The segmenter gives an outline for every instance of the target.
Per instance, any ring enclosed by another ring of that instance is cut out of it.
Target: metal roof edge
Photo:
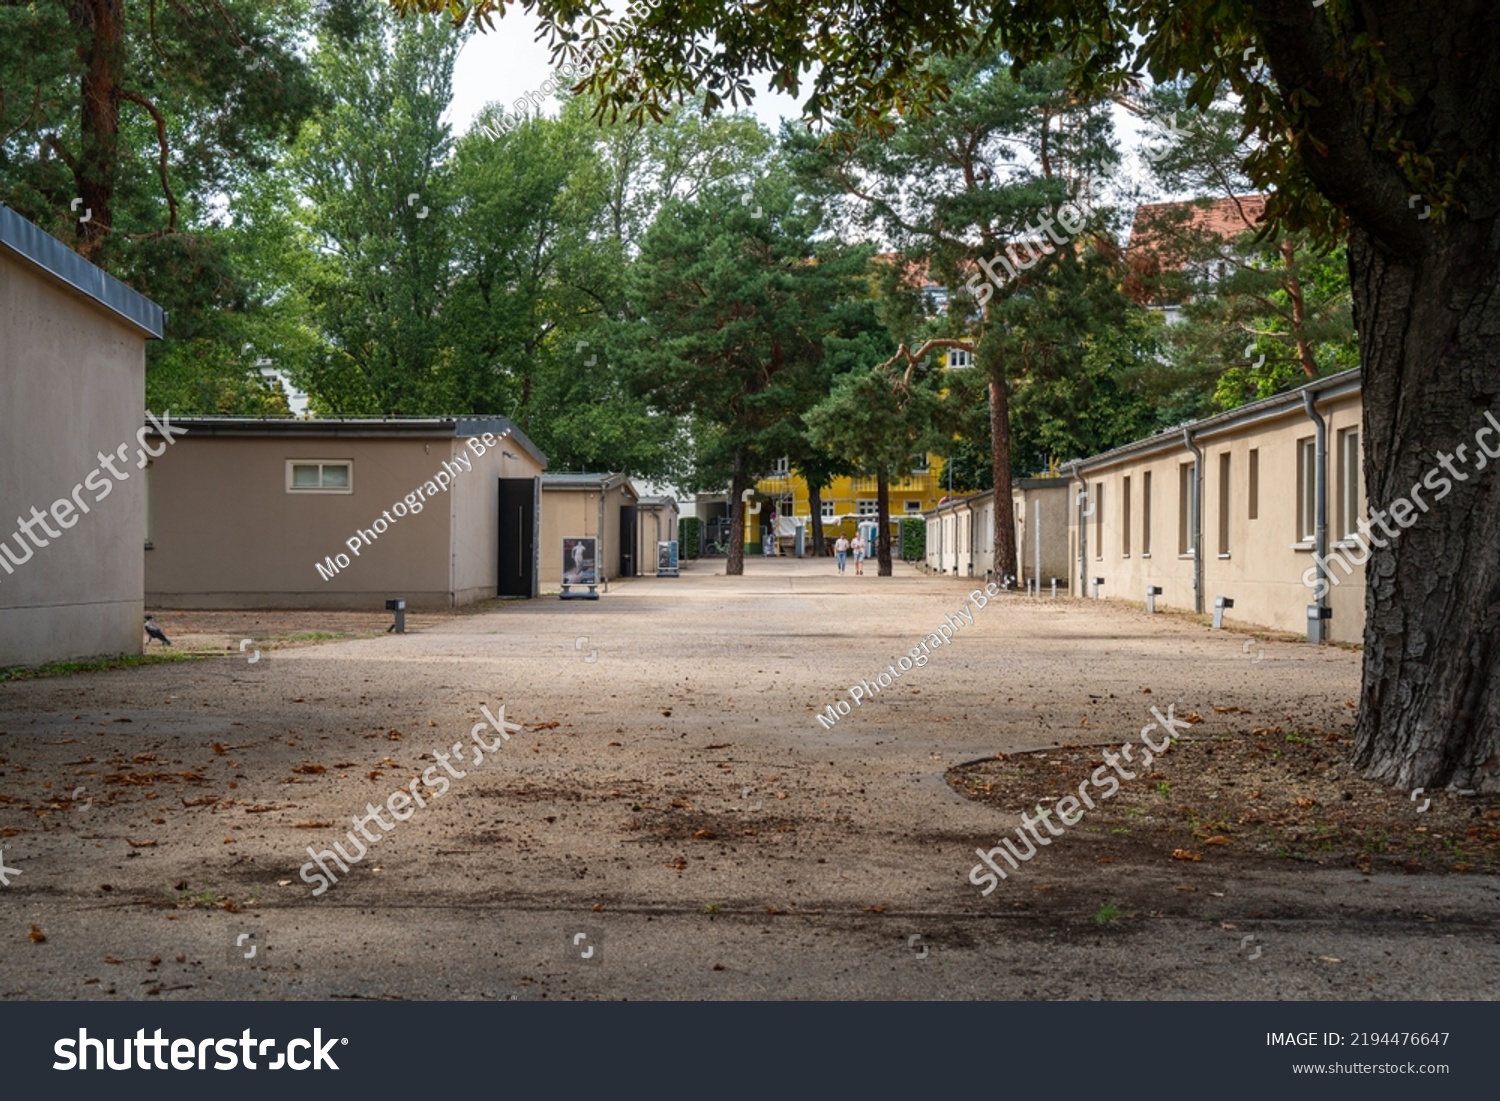
[[[4,204],[0,202],[0,246],[21,260],[39,269],[55,281],[83,296],[151,338],[163,338],[166,315],[162,307],[69,248],[64,243]]]

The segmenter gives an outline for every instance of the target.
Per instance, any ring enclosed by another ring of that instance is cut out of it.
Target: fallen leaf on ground
[[[39,926],[31,923],[28,938],[31,943],[37,944],[45,942],[47,938]]]
[[[1172,859],[1197,862],[1202,860],[1202,855],[1180,848],[1176,848],[1171,855]]]

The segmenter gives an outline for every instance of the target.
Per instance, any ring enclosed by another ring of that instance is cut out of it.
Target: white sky
[[[535,24],[519,18],[498,19],[492,32],[474,34],[463,48],[456,63],[453,81],[453,100],[445,119],[452,127],[455,138],[467,131],[480,111],[490,102],[498,101],[508,106],[543,85],[552,74],[548,49],[544,42],[534,42]],[[774,134],[778,128],[782,117],[799,118],[798,99],[784,94],[767,92],[762,84],[750,111]],[[548,113],[555,115],[558,105],[555,99],[549,104]]]

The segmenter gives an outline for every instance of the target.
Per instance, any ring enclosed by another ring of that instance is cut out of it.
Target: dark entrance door
[[[638,542],[638,527],[637,506],[621,506],[620,531],[620,576],[626,578],[638,576],[637,552]]]
[[[504,597],[533,597],[535,590],[535,568],[536,484],[533,479],[503,479],[499,481],[499,550],[497,595]]]

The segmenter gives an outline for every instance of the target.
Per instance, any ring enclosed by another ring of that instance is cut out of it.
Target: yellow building
[[[834,540],[841,534],[852,539],[860,523],[875,524],[878,515],[877,480],[874,476],[839,477],[823,490],[820,499],[825,539]],[[941,455],[913,455],[910,469],[893,477],[889,487],[889,508],[894,540],[896,523],[902,516],[918,517],[934,508],[948,495],[942,477],[944,463]],[[800,473],[791,468],[787,459],[779,460],[769,477],[756,481],[755,491],[777,515],[777,533],[784,549],[795,537],[796,518],[803,518],[810,528],[811,506],[807,483]],[[971,369],[973,353],[954,349],[944,353],[944,370]],[[747,520],[747,545],[751,530],[764,531],[768,518],[763,514]]]

